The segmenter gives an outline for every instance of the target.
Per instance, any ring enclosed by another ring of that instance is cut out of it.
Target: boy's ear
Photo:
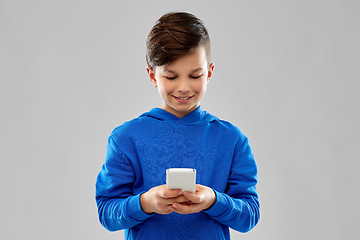
[[[157,82],[155,78],[155,74],[153,70],[148,66],[146,68],[148,74],[151,81],[155,88],[156,86],[157,88]]]
[[[207,84],[212,76],[214,68],[214,64],[212,62],[209,66],[207,80]]]

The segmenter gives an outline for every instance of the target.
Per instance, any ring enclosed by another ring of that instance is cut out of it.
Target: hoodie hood
[[[206,122],[207,123],[214,121],[219,119],[217,117],[212,115],[206,111],[203,111],[200,106],[194,110],[186,115],[184,117],[180,118],[175,115],[160,108],[154,108],[147,112],[139,116],[139,118],[146,117],[148,117],[156,119],[161,121],[165,121],[176,124],[187,125],[192,125]]]

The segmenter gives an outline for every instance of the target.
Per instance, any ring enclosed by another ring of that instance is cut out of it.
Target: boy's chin
[[[196,105],[190,104],[192,105],[185,104],[187,105],[181,105],[175,104],[177,105],[173,105],[173,109],[179,112],[187,112],[192,110],[196,108]]]
[[[198,107],[195,105],[191,106],[181,107],[175,107],[174,110],[178,112],[183,114],[187,114],[196,109]]]

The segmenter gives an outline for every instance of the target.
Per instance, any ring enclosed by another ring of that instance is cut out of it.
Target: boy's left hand
[[[196,186],[196,192],[194,193],[186,191],[182,194],[191,202],[183,203],[184,204],[177,203],[173,203],[171,207],[173,211],[181,214],[185,214],[196,213],[209,208],[214,204],[216,200],[216,196],[214,191],[210,188],[209,187],[198,184]]]

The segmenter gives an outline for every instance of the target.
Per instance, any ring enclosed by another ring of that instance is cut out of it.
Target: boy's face
[[[147,66],[147,70],[150,78],[154,86],[158,88],[159,93],[163,101],[162,109],[163,109],[181,118],[195,109],[200,105],[200,101],[206,92],[206,87],[213,71],[214,66],[211,62],[209,69],[207,61],[204,47],[200,46],[190,54],[180,58],[172,64],[165,66],[156,67],[155,73]]]

